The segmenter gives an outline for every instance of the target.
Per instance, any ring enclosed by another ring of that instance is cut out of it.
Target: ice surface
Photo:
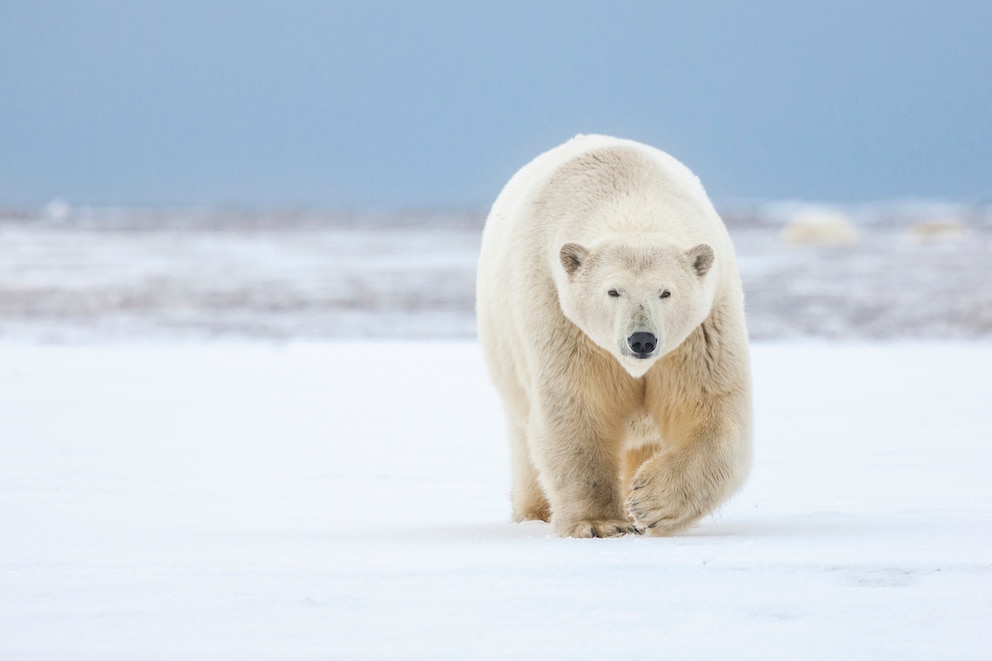
[[[553,539],[547,524],[509,524],[508,473],[501,409],[472,342],[338,343],[140,342],[57,346],[9,341],[0,345],[0,654],[5,659],[656,659],[981,659],[989,657],[992,614],[992,408],[992,343],[757,343],[753,349],[757,450],[754,471],[744,490],[715,516],[679,538]]]

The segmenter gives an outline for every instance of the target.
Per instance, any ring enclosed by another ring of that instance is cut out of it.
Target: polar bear
[[[632,533],[667,535],[681,532],[717,507],[741,486],[749,470],[751,455],[751,391],[742,288],[730,237],[697,178],[685,166],[664,152],[627,139],[581,135],[537,157],[513,176],[494,203],[484,228],[477,280],[478,335],[492,379],[503,400],[511,443],[513,520],[549,520],[558,536],[609,537]]]

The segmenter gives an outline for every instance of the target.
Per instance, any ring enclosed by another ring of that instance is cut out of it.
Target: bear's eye
[[[669,290],[665,290],[661,293],[660,298],[664,299],[669,297],[671,296],[671,292]]]
[[[619,291],[616,289],[610,289],[607,294],[611,297],[619,297],[620,295]]]

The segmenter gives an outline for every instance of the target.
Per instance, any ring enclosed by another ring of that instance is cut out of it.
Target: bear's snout
[[[655,350],[657,346],[657,337],[653,334],[649,332],[635,332],[628,337],[628,345],[638,358],[648,358]]]

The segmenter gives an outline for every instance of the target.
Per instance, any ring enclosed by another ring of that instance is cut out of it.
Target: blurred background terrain
[[[324,339],[473,338],[475,266],[485,213],[349,214],[83,211],[67,218],[23,217],[0,220],[0,338],[63,342],[138,337],[169,339]],[[878,339],[898,338],[956,339],[992,336],[992,212],[986,208],[911,205],[903,208],[866,208],[848,213],[800,210],[783,206],[723,212],[734,239],[747,298],[748,323],[753,339],[810,337]]]

